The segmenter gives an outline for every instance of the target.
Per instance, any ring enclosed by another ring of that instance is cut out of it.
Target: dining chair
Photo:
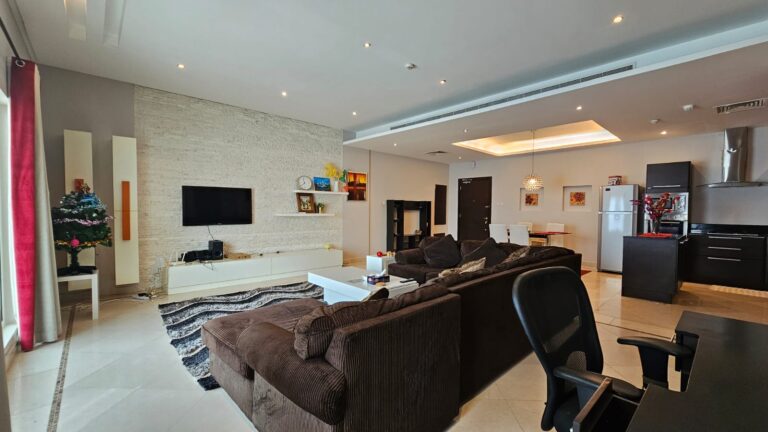
[[[524,225],[526,226],[529,233],[533,231],[533,223],[531,222],[517,222],[518,225]]]
[[[509,225],[509,242],[512,243],[522,245],[529,245],[529,235],[528,228],[524,225]]]
[[[505,224],[489,224],[489,231],[490,237],[494,239],[498,243],[509,243],[509,237],[508,226]]]
[[[564,245],[564,235],[553,235],[548,237],[549,241],[548,240],[548,245],[552,246],[556,246],[563,247]],[[546,232],[565,232],[565,225],[561,223],[546,223]]]

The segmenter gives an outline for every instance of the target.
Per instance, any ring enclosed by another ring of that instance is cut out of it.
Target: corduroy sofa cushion
[[[390,299],[362,302],[343,302],[317,308],[301,318],[296,325],[294,330],[295,336],[294,347],[298,355],[303,359],[307,359],[323,356],[331,342],[335,329],[399,310],[405,307],[439,297],[448,293],[447,287],[433,285],[415,290]]]
[[[291,301],[247,311],[240,312],[210,320],[202,325],[202,338],[208,349],[216,353],[218,357],[232,369],[247,379],[253,379],[253,369],[248,366],[236,348],[238,339],[245,330],[255,324],[263,322],[268,322],[287,331],[292,332],[300,318],[315,309],[324,304],[317,299],[299,299]]]

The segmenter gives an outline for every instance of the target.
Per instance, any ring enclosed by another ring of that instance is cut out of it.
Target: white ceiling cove
[[[501,0],[465,1],[456,0],[388,1],[333,0],[329,1],[203,0],[88,0],[84,40],[69,37],[71,26],[64,3],[87,3],[83,0],[15,0],[31,44],[40,63],[286,116],[355,132],[445,107],[733,28],[768,19],[767,0],[583,0],[517,1]],[[530,111],[540,114],[533,122],[500,130],[500,134],[592,118],[622,138],[622,131],[611,128],[613,112],[551,115],[564,107],[542,100],[518,118],[531,118]],[[626,92],[646,115],[655,115],[650,97],[666,96],[653,89],[646,93],[643,79],[636,76],[638,88]],[[668,95],[664,101],[674,105],[697,99],[701,87],[688,89],[689,79],[675,74],[685,97]],[[569,96],[562,102],[587,104],[583,96],[599,98],[591,106],[611,107],[604,89],[593,93]],[[613,16],[620,14],[626,18],[620,25],[611,24]],[[419,67],[410,71],[403,66],[411,61]],[[124,2],[122,22],[118,13]]]

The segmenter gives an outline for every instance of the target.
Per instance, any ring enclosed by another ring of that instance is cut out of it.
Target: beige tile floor
[[[169,341],[157,312],[157,304],[182,299],[177,296],[146,302],[119,300],[102,304],[100,321],[91,321],[89,308],[79,309],[74,322],[58,427],[59,432],[90,431],[254,431],[253,427],[222,390],[204,392],[184,369]],[[648,333],[670,337],[683,310],[692,310],[759,322],[768,323],[768,299],[713,291],[705,285],[686,284],[674,303],[670,305],[620,297],[620,276],[593,272],[584,277],[595,312],[606,365],[604,373],[641,385],[640,361],[634,348],[616,345],[615,341],[618,336]],[[545,393],[545,376],[534,356],[529,356],[492,384],[481,394],[462,408],[460,417],[451,432],[538,431]],[[34,352],[17,354],[9,370],[9,382],[14,432],[46,431],[63,345],[59,342],[39,347]]]

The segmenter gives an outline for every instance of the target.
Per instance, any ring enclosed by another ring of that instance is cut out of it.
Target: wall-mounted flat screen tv
[[[211,187],[191,186],[182,186],[183,226],[228,225],[252,224],[252,189],[244,188]]]

